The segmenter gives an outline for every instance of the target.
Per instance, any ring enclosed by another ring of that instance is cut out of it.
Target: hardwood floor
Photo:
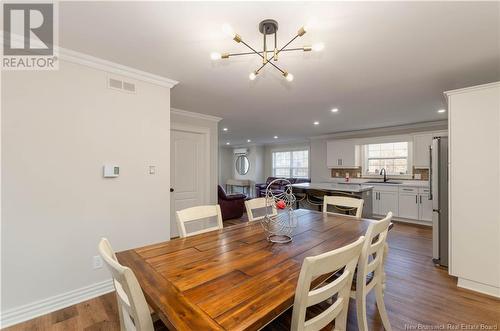
[[[496,299],[465,290],[456,287],[456,279],[448,275],[446,270],[434,267],[431,260],[432,248],[431,228],[400,223],[396,223],[389,235],[390,250],[386,264],[387,286],[385,301],[391,323],[394,330],[413,330],[423,329],[427,326],[442,327],[441,329],[472,330],[481,330],[481,324],[491,326],[494,331],[500,329],[500,301]],[[6,331],[65,330],[119,330],[118,316],[114,293],[111,293],[5,329]],[[375,305],[373,294],[369,294],[368,301],[369,331],[383,330]],[[351,301],[349,313],[348,330],[357,330],[355,306]],[[247,220],[245,218],[241,220],[232,220],[224,222],[225,227]],[[273,325],[267,329],[281,329],[282,325]]]

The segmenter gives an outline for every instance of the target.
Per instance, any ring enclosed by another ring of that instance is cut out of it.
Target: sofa
[[[284,189],[287,184],[286,180],[292,184],[303,183],[309,183],[311,179],[305,178],[288,178],[272,177],[268,177],[265,183],[255,184],[255,191],[256,197],[264,197],[265,195],[266,189],[270,183],[274,180],[279,179],[283,179],[276,182],[271,186],[271,190],[275,193],[281,193]]]
[[[239,218],[243,215],[245,208],[244,202],[247,197],[243,194],[226,194],[226,193],[222,186],[218,185],[218,203],[221,209],[222,219],[225,220]]]

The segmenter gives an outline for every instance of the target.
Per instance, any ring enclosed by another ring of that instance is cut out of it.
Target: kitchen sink
[[[403,182],[399,181],[395,181],[389,180],[385,182],[383,181],[369,181],[362,183],[365,184],[383,184],[381,185],[386,184],[403,184]]]

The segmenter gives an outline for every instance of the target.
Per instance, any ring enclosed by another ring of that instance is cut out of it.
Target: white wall
[[[217,203],[218,166],[219,159],[218,150],[218,122],[220,118],[210,116],[191,112],[183,110],[172,109],[171,118],[171,123],[188,124],[186,125],[208,128],[210,133],[210,174],[211,174],[209,182],[210,188],[209,203],[213,204]]]
[[[495,296],[500,298],[500,132],[500,82],[448,92],[450,133],[449,137],[450,155],[450,214],[449,218],[450,250],[450,274],[458,277],[458,286]]]
[[[219,185],[225,188],[225,185],[228,179],[231,179],[233,176],[233,148],[225,147],[219,147]]]
[[[170,89],[137,80],[126,79],[136,83],[137,94],[129,94],[106,88],[107,72],[77,64],[61,61],[59,71],[32,71],[2,72],[2,253],[1,257],[2,277],[2,317],[21,306],[107,280],[111,277],[105,268],[92,270],[92,257],[98,254],[97,245],[100,238],[106,236],[118,251],[169,239],[170,111]],[[117,178],[102,178],[102,166],[106,163],[119,164],[121,175]],[[148,165],[156,165],[156,175],[148,175]]]
[[[248,150],[247,156],[249,161],[249,170],[247,174],[243,175],[238,174],[235,168],[236,156],[233,151],[235,147],[219,147],[220,165],[220,175],[219,183],[225,188],[226,179],[235,179],[250,180],[250,191],[253,195],[254,193],[255,184],[263,182],[265,180],[264,175],[264,146],[253,145],[246,147]],[[234,187],[235,193],[240,188]]]

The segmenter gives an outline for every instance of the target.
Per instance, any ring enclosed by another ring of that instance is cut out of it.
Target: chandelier
[[[296,39],[303,36],[309,29],[307,25],[300,28],[297,32],[295,36],[281,47],[278,47],[277,37],[278,23],[276,20],[270,19],[266,19],[259,23],[259,30],[263,37],[263,47],[261,51],[257,50],[244,41],[242,37],[238,34],[227,24],[223,25],[223,32],[230,37],[237,43],[243,44],[245,46],[250,50],[249,52],[235,53],[212,53],[211,56],[212,60],[229,59],[230,57],[248,55],[258,55],[262,60],[262,65],[258,68],[249,74],[249,79],[254,80],[264,67],[269,64],[281,73],[284,78],[289,82],[293,81],[294,76],[286,70],[279,67],[277,64],[280,52],[301,51],[305,52],[314,51],[321,51],[324,47],[323,43],[307,46],[291,48],[288,48]],[[272,48],[268,47],[267,38],[268,35],[273,36],[274,42]]]

